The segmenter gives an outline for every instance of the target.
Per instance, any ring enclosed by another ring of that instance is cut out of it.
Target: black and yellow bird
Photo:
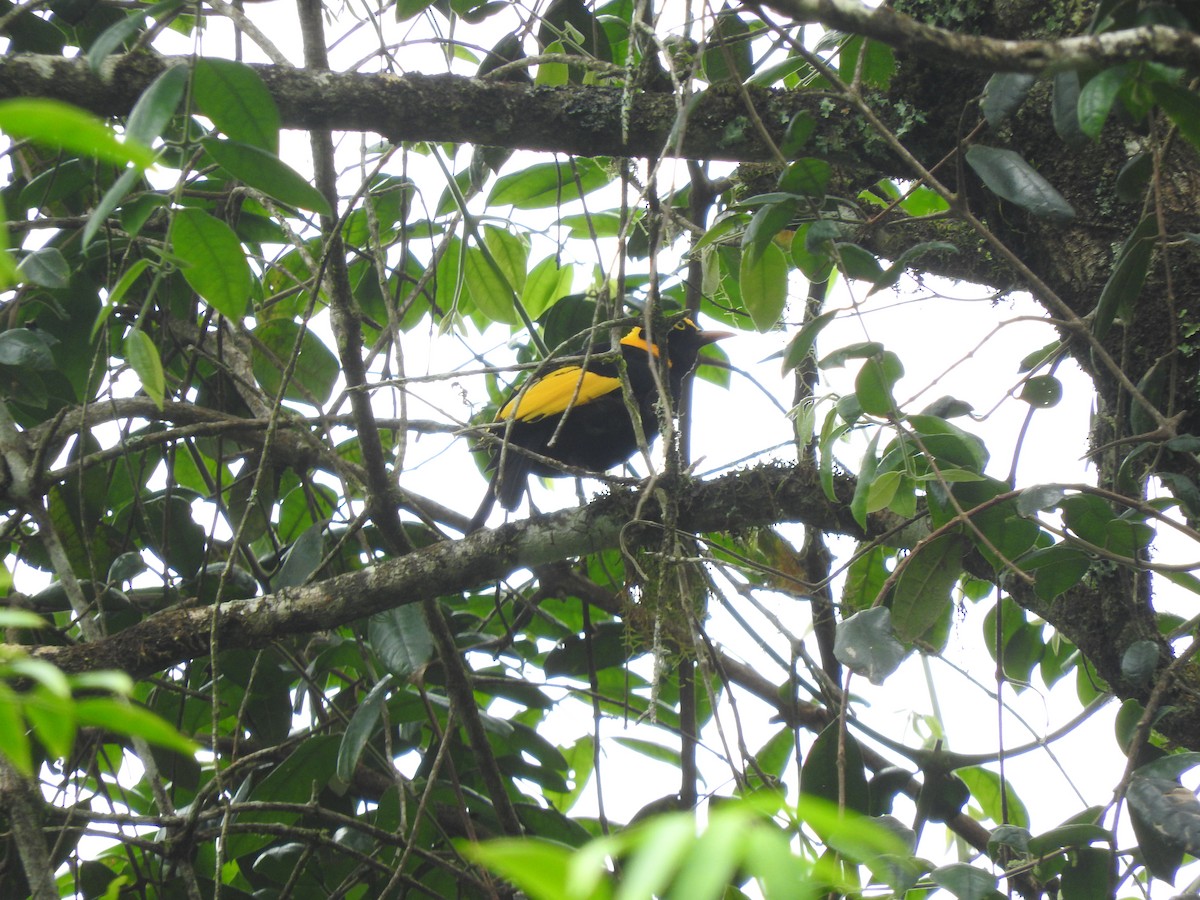
[[[500,409],[491,427],[495,436],[488,468],[492,473],[488,490],[468,529],[468,534],[483,527],[497,498],[506,510],[515,510],[525,492],[529,475],[554,477],[566,475],[565,467],[601,472],[629,459],[638,449],[637,435],[622,392],[617,361],[611,358],[586,361],[586,365],[565,365],[550,370],[517,390]],[[648,341],[641,325],[630,330],[618,343],[632,395],[647,442],[659,434],[659,421],[655,408],[659,395],[652,364],[666,348],[666,382],[676,409],[685,384],[697,368],[701,348],[730,334],[699,329],[691,319],[684,318],[667,327],[665,339],[656,336],[654,344]]]

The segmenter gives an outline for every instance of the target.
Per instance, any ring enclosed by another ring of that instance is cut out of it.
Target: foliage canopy
[[[0,675],[0,894],[39,897],[499,897],[651,897],[1004,896],[1084,898],[1157,894],[1200,849],[1200,803],[1181,780],[1200,760],[1194,600],[1200,507],[1200,276],[1195,197],[1200,196],[1200,16],[1181,2],[898,2],[884,8],[795,0],[758,4],[402,0],[368,11],[299,0],[294,46],[281,40],[290,7],[49,1],[0,11],[4,237],[0,250],[0,584],[8,598]],[[658,327],[679,310],[735,330],[771,357],[748,378],[734,341],[703,370],[735,400],[725,407],[707,384],[660,416],[665,438],[599,498],[460,538],[484,483],[468,460],[467,440],[524,378],[561,359],[599,353],[630,324]],[[1117,774],[1068,808],[1042,809],[1038,779],[1010,778],[1010,756],[1053,750],[1105,705],[1115,707]],[[1027,464],[1027,429],[1057,421],[1072,366],[1091,379],[1090,481]],[[964,754],[946,741],[978,689],[1010,728],[1024,699],[1049,694],[1053,721],[1024,746],[1003,732],[984,753]],[[969,628],[992,655],[961,674],[952,709],[926,717],[903,691],[906,659],[949,659]],[[1009,368],[988,381],[997,409],[974,411],[964,382],[937,401],[918,397],[997,344]],[[953,333],[934,302],[953,282],[981,286],[972,316],[996,328],[979,348]],[[692,461],[720,432],[749,441],[747,457],[698,475]],[[1004,303],[1028,294],[1042,341],[1005,340]],[[872,311],[907,302],[905,329],[873,328]],[[914,711],[914,727],[893,729],[880,704]],[[779,394],[745,429],[735,408]],[[943,827],[963,852],[938,856]],[[912,383],[927,362],[948,375]]]

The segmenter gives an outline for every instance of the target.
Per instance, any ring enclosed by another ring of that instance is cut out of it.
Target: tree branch
[[[670,93],[636,93],[632,98],[626,139],[622,137],[622,104],[628,97],[621,86],[531,86],[451,75],[371,75],[254,65],[275,98],[284,128],[376,132],[394,141],[452,141],[593,156],[657,157],[675,155],[676,97]],[[141,53],[110,57],[99,74],[90,69],[86,59],[26,54],[0,57],[0,98],[41,97],[65,100],[103,116],[126,116],[145,88],[169,66],[186,64],[186,60]],[[741,96],[711,89],[688,100],[688,127],[677,153],[685,157],[742,161],[769,160],[772,154],[750,122]],[[754,91],[755,109],[773,141],[779,142],[794,114],[804,109],[820,120],[820,95],[810,92]]]
[[[1094,66],[1106,67],[1133,60],[1149,60],[1190,69],[1200,64],[1200,36],[1166,26],[1154,25],[1054,40],[1007,40],[963,34],[922,23],[888,6],[871,7],[856,0],[768,0],[762,4],[800,23],[814,23],[861,35],[939,63],[991,71],[1041,73]]]
[[[659,526],[647,519],[631,524],[638,494],[622,490],[582,507],[534,517],[457,541],[443,541],[413,553],[325,581],[260,597],[224,603],[220,606],[219,639],[222,649],[260,648],[281,637],[335,628],[379,611],[471,589],[508,576],[511,572],[630,544]],[[826,501],[813,466],[761,466],[705,482],[680,482],[679,527],[696,532],[738,530],[779,521],[805,521],[823,530],[862,536],[848,511],[848,500],[839,505]],[[109,637],[70,647],[40,647],[33,652],[70,673],[117,667],[141,678],[188,659],[207,656],[213,611],[210,607],[173,607]],[[872,523],[880,532],[897,523],[890,517],[877,517]],[[848,499],[853,490],[844,478],[838,485],[838,493]]]

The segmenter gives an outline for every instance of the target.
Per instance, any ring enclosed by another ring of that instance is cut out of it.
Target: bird
[[[555,367],[512,392],[489,427],[496,435],[487,469],[492,475],[487,491],[466,533],[470,534],[483,527],[497,499],[510,512],[519,505],[530,475],[560,477],[569,474],[564,467],[603,472],[629,459],[638,449],[637,435],[624,398],[617,360],[608,357]],[[640,417],[643,434],[648,442],[660,432],[655,406],[659,398],[658,384],[650,363],[666,349],[666,383],[675,407],[700,361],[699,352],[705,346],[732,335],[728,332],[701,330],[690,317],[668,324],[666,337],[647,339],[645,327],[636,325],[618,341],[632,397]]]

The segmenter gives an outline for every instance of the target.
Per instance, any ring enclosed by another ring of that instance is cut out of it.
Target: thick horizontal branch
[[[419,551],[319,583],[221,605],[218,632],[219,649],[260,648],[286,636],[331,629],[383,610],[476,588],[520,570],[638,542],[631,516],[637,500],[635,492],[619,492],[574,509],[535,517],[455,541],[444,541]],[[824,531],[861,535],[845,504],[827,502],[814,469],[808,466],[761,466],[705,482],[681,482],[679,489],[679,527],[696,532],[739,530],[778,522],[802,521]],[[167,609],[103,640],[69,647],[40,647],[34,653],[69,672],[120,668],[139,678],[184,661],[208,655],[212,606]],[[641,528],[658,527],[643,517]],[[841,483],[847,498],[852,489]]]
[[[686,109],[686,128],[676,131],[680,114],[674,94],[636,92],[628,97],[622,87],[592,86],[545,87],[487,81],[455,75],[393,75],[320,72],[296,68],[261,65],[255,67],[274,96],[284,128],[376,132],[394,141],[448,141],[591,156],[672,157],[759,162],[773,157],[748,116],[743,98],[736,92],[712,89],[692,97]],[[143,53],[112,57],[98,75],[84,59],[41,55],[0,56],[0,98],[43,97],[68,101],[104,116],[126,116],[142,92],[168,66],[186,64],[187,60]],[[794,115],[802,109],[817,114],[819,98],[812,93],[756,90],[752,94],[756,110],[768,133],[778,143]],[[628,117],[621,113],[628,102]]]
[[[922,23],[886,5],[872,7],[855,0],[769,0],[762,4],[800,23],[814,23],[868,37],[935,62],[991,71],[1038,73],[1095,66],[1106,67],[1129,61],[1153,61],[1192,69],[1200,65],[1200,36],[1166,26],[1154,25],[1054,40],[1007,40],[962,34]]]

